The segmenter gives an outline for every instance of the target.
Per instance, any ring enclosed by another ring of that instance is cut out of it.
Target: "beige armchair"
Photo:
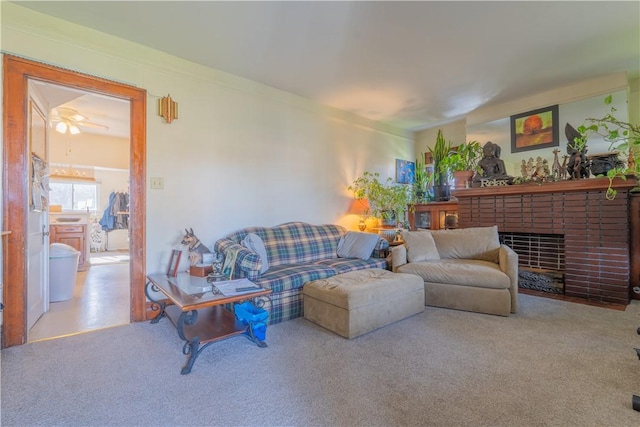
[[[402,236],[405,243],[392,249],[391,258],[393,272],[416,274],[424,280],[425,292],[425,305],[506,316],[517,311],[518,299],[518,255],[509,247],[499,242],[497,226],[449,230],[404,232]]]

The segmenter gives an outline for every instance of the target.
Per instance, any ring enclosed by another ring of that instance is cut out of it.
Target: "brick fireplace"
[[[549,271],[558,273],[564,277],[564,294],[604,302],[629,304],[630,296],[630,280],[632,272],[632,263],[637,264],[638,260],[631,257],[631,220],[637,212],[633,213],[629,190],[637,184],[635,178],[613,181],[617,194],[614,200],[606,200],[605,195],[609,180],[605,178],[588,179],[550,183],[515,185],[497,188],[474,188],[455,191],[454,195],[458,198],[459,227],[468,227],[497,225],[503,241],[513,248],[519,255],[521,269]]]

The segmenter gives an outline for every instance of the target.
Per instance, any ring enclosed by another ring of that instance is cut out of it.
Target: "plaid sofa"
[[[381,238],[371,258],[365,260],[354,258],[337,258],[337,248],[341,236],[346,233],[346,229],[337,225],[313,225],[301,222],[291,222],[271,227],[249,227],[234,232],[217,241],[214,247],[216,252],[221,253],[226,257],[236,255],[236,260],[232,278],[240,278],[245,277],[264,288],[272,289],[269,325],[298,317],[303,316],[302,287],[306,282],[329,277],[345,272],[370,268],[387,268],[387,259],[376,257],[389,247],[387,240]],[[258,255],[240,244],[248,233],[254,233],[263,240],[267,254],[269,268],[264,274],[260,274],[262,261]]]

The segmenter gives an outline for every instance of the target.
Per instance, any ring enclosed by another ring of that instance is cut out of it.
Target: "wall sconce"
[[[178,106],[177,102],[173,101],[169,95],[158,100],[158,115],[164,118],[167,123],[171,123],[173,120],[178,118]]]

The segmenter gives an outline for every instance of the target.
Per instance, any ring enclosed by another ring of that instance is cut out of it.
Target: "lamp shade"
[[[350,214],[363,215],[368,214],[370,209],[370,205],[368,199],[364,198],[360,199],[354,199],[352,202],[348,212]]]

